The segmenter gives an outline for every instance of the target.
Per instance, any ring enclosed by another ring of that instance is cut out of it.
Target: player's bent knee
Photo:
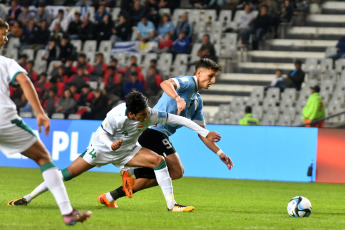
[[[160,165],[164,160],[165,159],[161,156],[157,155],[156,157],[155,155],[155,158],[152,163],[153,163],[152,166],[152,168],[154,168]]]
[[[172,172],[168,171],[170,172],[170,176],[173,180],[178,179],[182,177],[184,173],[184,169],[183,167],[175,171]]]

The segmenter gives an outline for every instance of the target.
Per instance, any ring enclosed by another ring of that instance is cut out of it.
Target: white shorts
[[[131,167],[126,167],[125,165],[136,155],[141,148],[140,146],[136,145],[132,150],[116,151],[103,152],[101,151],[96,152],[96,151],[92,145],[90,145],[84,153],[79,156],[83,158],[83,159],[91,165],[97,166],[100,167],[107,164],[111,163],[115,166],[122,170],[127,170]]]
[[[2,151],[5,155],[9,155],[23,152],[33,145],[37,140],[37,138],[31,129],[25,122],[20,119],[15,119],[13,120],[7,124],[1,126],[0,129],[0,151]]]

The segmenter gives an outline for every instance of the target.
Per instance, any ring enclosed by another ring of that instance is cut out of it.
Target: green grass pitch
[[[195,178],[184,178],[173,181],[175,198],[180,204],[195,205],[195,210],[190,213],[171,213],[167,211],[164,198],[159,187],[151,188],[135,194],[131,200],[125,197],[118,200],[119,209],[108,208],[99,204],[96,199],[100,193],[109,191],[121,184],[120,174],[87,172],[71,181],[65,183],[73,206],[78,209],[83,210],[87,209],[93,211],[93,217],[86,222],[70,227],[64,226],[60,213],[51,194],[47,192],[36,199],[27,206],[18,207],[6,206],[7,202],[12,199],[19,198],[28,193],[43,180],[38,169],[12,168],[0,167],[1,182],[0,203],[0,229],[64,229],[64,228],[101,230],[114,229],[131,229],[135,230],[150,229],[275,229],[345,229],[345,185],[334,184],[296,183],[260,181]],[[305,196],[311,201],[313,209],[311,216],[307,218],[292,218],[288,216],[286,209],[287,204],[290,199],[298,195]]]

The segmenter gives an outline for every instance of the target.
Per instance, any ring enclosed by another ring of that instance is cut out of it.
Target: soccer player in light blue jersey
[[[161,87],[164,92],[158,102],[154,107],[157,110],[179,115],[190,119],[202,127],[206,127],[205,121],[203,115],[203,102],[198,91],[201,89],[208,89],[216,80],[216,76],[220,71],[219,65],[210,59],[205,58],[197,62],[195,68],[195,76],[180,76],[175,78],[171,78],[162,82]],[[184,169],[182,163],[178,155],[168,137],[173,135],[180,126],[176,125],[164,125],[158,124],[145,130],[139,139],[140,145],[153,151],[165,157],[169,172],[172,179],[177,179],[183,177]],[[157,182],[153,170],[148,168],[137,168],[121,172],[123,180],[123,185],[111,192],[101,194],[98,198],[99,202],[109,207],[114,207],[114,203],[117,199],[126,195],[131,198],[133,193],[149,187],[157,186]],[[199,135],[200,138],[209,149],[218,155],[220,160],[226,165],[229,170],[233,167],[233,162],[215,143],[210,141]]]

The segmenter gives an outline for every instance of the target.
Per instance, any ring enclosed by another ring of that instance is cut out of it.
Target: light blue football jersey
[[[203,102],[199,93],[198,92],[197,80],[195,76],[180,76],[173,79],[177,86],[176,90],[179,96],[185,100],[186,106],[185,110],[180,113],[180,116],[186,117],[186,118],[190,119],[200,125],[205,125],[203,114]],[[164,111],[168,113],[177,114],[177,102],[165,93],[163,93],[157,104],[153,108],[159,111]],[[174,134],[178,128],[183,127],[178,125],[165,125],[157,124],[157,126],[152,126],[151,128],[161,132],[168,136]]]

